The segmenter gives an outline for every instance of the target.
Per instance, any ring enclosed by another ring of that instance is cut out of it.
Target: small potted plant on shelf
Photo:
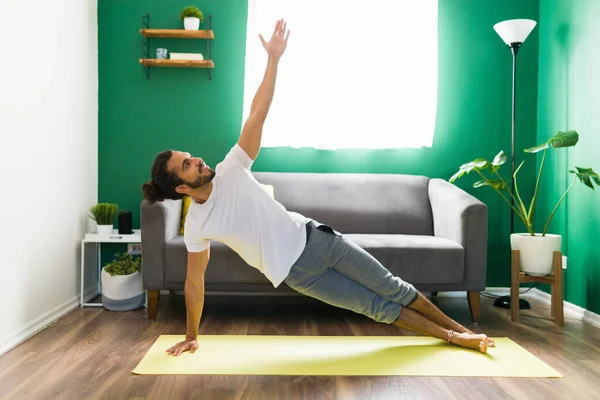
[[[202,11],[198,8],[194,6],[187,6],[181,11],[180,16],[180,20],[183,21],[185,30],[198,30],[200,26],[203,21],[203,15]]]
[[[104,236],[108,236],[112,233],[113,227],[114,222],[117,217],[119,213],[119,209],[117,204],[105,203],[100,203],[90,208],[89,213],[90,218],[96,222],[97,226],[97,234]]]
[[[523,163],[514,171],[514,193],[509,189],[507,184],[498,171],[507,159],[506,154],[501,150],[491,162],[483,158],[478,158],[461,166],[458,172],[451,177],[449,181],[453,183],[457,179],[473,171],[479,175],[482,179],[472,185],[476,188],[487,186],[496,191],[511,208],[527,229],[527,233],[511,233],[510,241],[512,250],[519,250],[521,271],[527,274],[535,276],[543,276],[552,273],[552,266],[553,252],[561,250],[562,240],[561,235],[547,233],[549,225],[556,211],[577,179],[589,188],[594,189],[594,183],[600,187],[600,176],[590,168],[576,167],[568,172],[574,175],[573,180],[560,199],[549,216],[541,233],[535,231],[533,227],[534,217],[540,181],[548,148],[568,148],[576,145],[579,139],[579,134],[575,131],[571,130],[557,133],[547,141],[534,147],[523,150],[528,153],[536,153],[543,150],[543,153],[535,186],[529,208],[526,207],[519,193],[517,182],[517,175]],[[484,171],[488,172],[492,177],[484,176]],[[512,198],[514,206],[510,204]]]
[[[102,297],[103,307],[112,311],[124,311],[133,310],[144,306],[145,302],[145,297],[141,273],[141,257],[126,253],[117,253],[114,259],[102,269]]]

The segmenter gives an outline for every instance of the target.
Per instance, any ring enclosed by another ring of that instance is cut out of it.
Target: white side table
[[[80,303],[80,307],[89,306],[98,307],[102,307],[103,303],[84,303],[83,295],[84,291],[84,283],[85,245],[88,243],[96,243],[97,259],[97,292],[96,296],[101,293],[101,243],[134,243],[141,244],[141,231],[138,229],[134,229],[132,234],[119,234],[118,230],[114,229],[112,234],[108,236],[103,236],[96,233],[87,233],[82,241],[81,248],[81,280]]]

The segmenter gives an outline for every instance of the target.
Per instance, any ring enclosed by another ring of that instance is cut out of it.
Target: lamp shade
[[[494,29],[504,42],[509,46],[513,43],[523,43],[536,25],[536,21],[528,19],[513,19],[500,22],[494,25]]]

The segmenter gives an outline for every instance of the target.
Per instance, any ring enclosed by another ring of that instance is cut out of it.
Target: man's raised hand
[[[261,34],[258,35],[263,45],[269,56],[278,59],[282,56],[286,48],[288,39],[290,34],[288,29],[286,33],[286,29],[287,23],[282,19],[277,21],[276,25],[271,38],[269,42],[266,42]]]

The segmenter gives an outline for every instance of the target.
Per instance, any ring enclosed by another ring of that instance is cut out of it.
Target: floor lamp
[[[518,50],[529,35],[536,25],[535,21],[528,19],[513,19],[500,22],[494,25],[494,29],[501,38],[511,50],[513,57],[512,92],[512,131],[511,136],[512,140],[511,149],[511,191],[514,195],[515,152],[515,119],[516,97],[516,63]],[[510,296],[502,296],[495,300],[494,304],[499,307],[510,309]],[[530,304],[525,300],[520,297],[519,306],[520,309],[527,309],[531,308]],[[511,213],[510,232],[514,234],[514,211],[511,207]],[[514,206],[514,201],[511,196],[511,206]]]

